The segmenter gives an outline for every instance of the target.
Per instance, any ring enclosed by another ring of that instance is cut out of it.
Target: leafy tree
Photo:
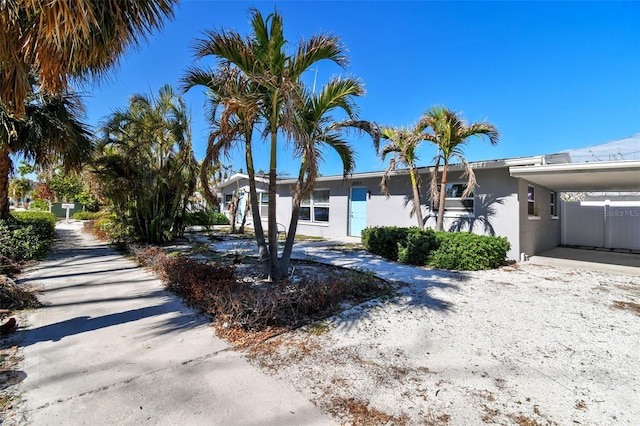
[[[413,195],[413,208],[410,214],[415,215],[417,222],[419,228],[423,228],[424,224],[422,212],[420,192],[420,178],[416,171],[416,163],[418,159],[417,150],[421,142],[425,141],[424,127],[423,123],[419,122],[413,128],[404,128],[384,127],[381,132],[381,137],[389,141],[382,149],[380,155],[384,162],[388,154],[393,154],[393,158],[390,159],[389,164],[383,175],[381,182],[381,188],[388,198],[389,196],[388,181],[392,172],[400,165],[407,167],[409,171]]]
[[[197,42],[197,55],[201,57],[209,55],[215,56],[223,64],[236,69],[252,84],[251,93],[258,96],[252,104],[257,107],[257,114],[263,122],[265,137],[269,138],[270,152],[268,223],[268,240],[269,274],[272,280],[278,281],[282,276],[278,261],[278,243],[276,213],[276,180],[278,135],[282,134],[295,139],[295,106],[301,104],[301,75],[319,61],[329,60],[341,65],[347,64],[338,38],[321,34],[299,42],[294,54],[289,54],[286,50],[282,16],[275,12],[264,18],[258,10],[252,9],[251,18],[252,34],[246,38],[231,30],[207,32],[207,39]]]
[[[83,190],[82,180],[78,174],[66,174],[62,173],[60,174],[54,174],[48,181],[48,185],[54,192],[57,199],[63,202],[76,202],[78,196]]]
[[[125,229],[131,229],[134,238],[151,243],[162,243],[182,234],[184,227],[184,219],[189,198],[195,190],[199,166],[192,152],[190,121],[184,100],[168,85],[164,85],[157,96],[135,95],[131,97],[128,108],[116,111],[107,118],[102,128],[103,134],[98,145],[100,155],[94,160],[94,172],[100,181],[102,193],[111,203]]]
[[[81,101],[75,94],[68,92],[61,95],[50,95],[41,91],[35,91],[29,96],[25,105],[24,116],[19,118],[0,104],[0,219],[9,219],[8,187],[9,175],[13,168],[11,155],[17,155],[41,168],[46,168],[54,164],[62,164],[62,169],[67,170],[79,167],[89,156],[93,147],[88,127],[81,121],[84,110]]]
[[[178,0],[155,0],[141,1],[133,0],[107,1],[81,0],[9,0],[0,2],[0,106],[0,218],[9,218],[8,194],[8,176],[12,168],[11,154],[35,157],[39,166],[60,154],[73,156],[65,161],[66,166],[76,162],[84,152],[79,141],[88,139],[88,130],[79,120],[80,102],[69,90],[69,79],[80,80],[105,74],[125,51],[139,44],[151,30],[162,27],[163,18],[173,16],[172,7]]]
[[[13,196],[12,198],[16,201],[21,200],[25,197],[28,192],[32,190],[32,185],[30,180],[26,178],[22,177],[20,178],[14,178],[10,180],[9,187],[9,191]]]
[[[450,110],[442,106],[434,106],[426,112],[421,121],[421,125],[428,129],[425,134],[426,139],[436,145],[438,151],[435,158],[435,170],[432,176],[430,188],[430,196],[438,208],[436,231],[442,231],[445,206],[448,168],[452,160],[458,160],[463,163],[465,172],[463,176],[467,176],[467,185],[462,197],[463,198],[471,194],[475,187],[475,175],[472,168],[463,156],[463,148],[471,137],[488,138],[491,145],[497,144],[499,137],[499,132],[493,124],[486,122],[477,122],[468,124],[459,113]],[[442,175],[439,179],[439,169],[442,162]]]

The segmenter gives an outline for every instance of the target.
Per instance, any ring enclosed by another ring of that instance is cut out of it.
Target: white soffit
[[[611,162],[583,163],[550,164],[546,165],[509,167],[511,177],[520,178],[558,192],[567,191],[640,191],[640,161],[615,161]]]

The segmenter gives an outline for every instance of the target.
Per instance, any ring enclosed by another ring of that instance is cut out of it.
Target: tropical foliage
[[[438,210],[436,226],[436,231],[442,231],[445,207],[446,189],[449,166],[452,160],[459,160],[464,165],[464,174],[467,178],[466,189],[460,197],[464,198],[473,192],[476,185],[475,176],[472,168],[463,155],[463,149],[471,137],[487,138],[492,145],[498,144],[499,132],[493,124],[486,122],[467,123],[461,115],[442,106],[434,106],[426,112],[421,121],[421,125],[428,129],[424,137],[437,147],[437,153],[435,157],[435,169],[432,175],[430,187],[430,196]],[[442,175],[439,177],[439,170],[442,163]]]
[[[364,86],[358,79],[346,78],[334,78],[317,94],[307,91],[303,92],[305,102],[295,110],[295,123],[298,128],[296,143],[297,156],[302,159],[293,196],[292,213],[280,264],[282,274],[287,275],[303,198],[311,193],[318,177],[320,164],[325,150],[331,150],[337,154],[342,164],[344,177],[352,173],[355,167],[355,152],[344,136],[351,130],[370,134],[377,151],[379,143],[379,129],[375,123],[359,120],[356,105],[353,98],[364,94]],[[335,113],[345,116],[344,120],[339,121]]]
[[[384,127],[381,132],[381,137],[389,142],[379,151],[383,162],[390,153],[394,156],[389,160],[389,164],[383,175],[381,182],[381,187],[386,196],[389,197],[388,181],[393,171],[400,165],[408,168],[411,182],[413,197],[413,207],[411,211],[411,215],[415,215],[418,227],[423,229],[424,225],[421,203],[420,188],[420,178],[416,170],[417,166],[418,155],[417,151],[421,142],[425,140],[424,129],[424,125],[420,122],[412,128],[404,128]]]
[[[184,229],[184,219],[189,198],[195,189],[198,170],[198,165],[192,151],[190,120],[184,100],[167,84],[159,90],[158,96],[132,95],[127,109],[118,110],[108,117],[102,127],[102,136],[98,143],[98,153],[94,163],[94,172],[100,181],[102,194],[112,205],[112,209],[123,228],[129,230],[132,238],[152,243],[162,243],[181,235]]]
[[[268,246],[264,246],[264,236],[260,229],[256,229],[256,237],[260,252],[268,258],[268,272],[272,280],[278,280],[283,276],[278,259],[278,241],[276,215],[276,172],[278,161],[279,135],[295,142],[305,140],[304,131],[296,124],[296,109],[305,104],[301,75],[319,61],[328,60],[343,66],[347,60],[337,37],[326,35],[317,35],[299,42],[293,53],[289,53],[284,35],[282,16],[276,12],[265,17],[257,10],[251,10],[252,34],[246,37],[232,30],[210,31],[205,34],[206,38],[196,41],[195,54],[198,59],[211,56],[217,59],[219,66],[215,72],[196,68],[190,71],[185,79],[188,87],[202,85],[209,88],[215,98],[214,105],[223,105],[228,111],[212,121],[218,128],[209,144],[208,157],[212,159],[240,135],[246,145],[247,155],[251,155],[250,137],[255,125],[260,123],[263,137],[269,140],[270,153],[269,162]],[[257,215],[257,197],[254,191],[250,194],[253,214]],[[254,225],[260,226],[260,218],[254,215]],[[246,162],[251,177],[253,163]],[[255,187],[255,181],[249,185]]]
[[[164,18],[173,16],[173,7],[178,0],[152,0],[144,1],[132,0],[106,1],[84,0],[10,0],[0,2],[0,61],[1,65],[0,92],[0,103],[8,113],[19,119],[26,115],[25,101],[32,91],[31,78],[34,73],[44,94],[57,94],[66,92],[70,78],[81,79],[103,74],[117,62],[119,57],[130,48],[138,45],[151,31],[162,27]]]
[[[89,156],[92,149],[91,134],[87,126],[81,121],[84,110],[79,98],[73,93],[67,92],[61,95],[50,95],[41,91],[35,91],[30,94],[24,106],[24,117],[18,118],[0,103],[0,218],[9,218],[8,187],[9,176],[13,168],[11,155],[17,155],[41,168],[45,168],[60,164],[65,171],[79,167]]]

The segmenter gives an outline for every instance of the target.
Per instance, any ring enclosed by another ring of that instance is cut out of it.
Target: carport
[[[594,247],[612,250],[619,249],[629,252],[640,252],[640,202],[612,202],[602,201],[589,203],[571,202],[562,204],[561,219],[562,244],[584,247]],[[557,192],[640,192],[640,161],[636,160],[577,163],[547,164],[531,166],[518,166],[510,167],[510,175],[550,189]]]

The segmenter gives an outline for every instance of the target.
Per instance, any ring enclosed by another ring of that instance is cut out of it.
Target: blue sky
[[[85,88],[88,120],[94,126],[115,109],[125,107],[130,94],[156,92],[165,82],[177,86],[186,68],[194,63],[191,46],[208,29],[233,29],[243,34],[250,33],[248,8],[257,7],[265,16],[276,8],[284,17],[285,36],[293,48],[300,39],[319,33],[331,33],[340,37],[348,52],[350,64],[346,71],[329,62],[318,65],[317,85],[336,75],[356,76],[364,82],[367,94],[358,101],[361,118],[392,126],[411,126],[429,106],[442,105],[461,112],[470,121],[487,120],[498,127],[502,137],[496,147],[476,138],[465,149],[466,156],[471,161],[543,154],[605,142],[640,133],[640,2],[476,2],[358,1],[354,2],[302,1],[269,2],[183,1],[162,32],[154,34],[142,48],[128,53],[106,81]],[[203,113],[204,95],[200,89],[192,89],[185,97],[192,112],[194,149],[199,160],[204,156],[208,129]],[[386,166],[376,156],[369,139],[353,137],[352,141],[357,153],[357,172],[383,170]],[[277,170],[294,174],[298,165],[283,142]],[[320,172],[325,175],[340,174],[341,169],[338,158],[328,154]],[[419,165],[430,165],[436,150],[425,143],[420,149]],[[258,168],[268,169],[266,143],[258,143]],[[230,160],[236,168],[244,168],[239,151]],[[311,84],[314,74],[310,73],[306,77]]]

